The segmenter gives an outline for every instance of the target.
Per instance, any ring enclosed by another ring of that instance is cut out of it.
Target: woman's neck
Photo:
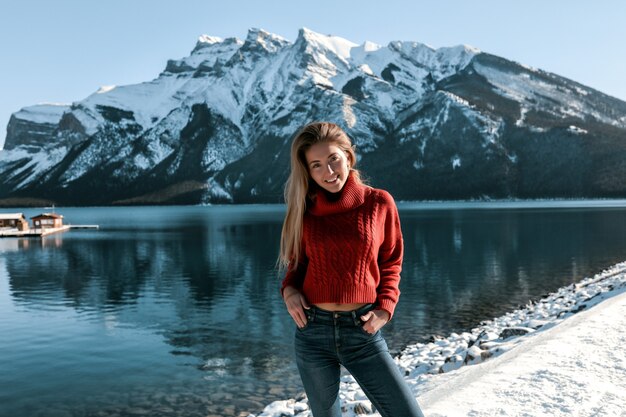
[[[369,187],[365,186],[355,179],[353,174],[351,174],[340,192],[334,193],[330,193],[322,188],[318,188],[316,197],[309,209],[310,213],[317,216],[321,216],[340,213],[352,210],[358,207],[364,203],[366,195],[369,194]]]
[[[326,190],[322,190],[326,198],[329,202],[337,202],[341,197],[343,191],[343,187],[340,191],[334,193]]]

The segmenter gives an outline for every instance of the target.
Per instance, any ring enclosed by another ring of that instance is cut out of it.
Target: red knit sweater
[[[403,242],[398,212],[392,196],[386,191],[358,184],[350,174],[336,202],[323,190],[318,191],[315,201],[308,208],[304,216],[300,260],[296,268],[291,264],[283,281],[281,292],[288,285],[300,290],[310,303],[377,303],[379,308],[388,312],[392,316],[400,294],[398,287],[403,255]]]

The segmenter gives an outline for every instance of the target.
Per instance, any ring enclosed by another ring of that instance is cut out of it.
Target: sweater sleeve
[[[399,285],[403,256],[403,240],[399,216],[396,205],[391,195],[385,192],[384,219],[384,237],[378,253],[378,264],[380,272],[380,282],[377,289],[377,303],[381,310],[388,311],[391,321],[400,294]]]
[[[294,261],[290,262],[288,266],[286,274],[282,282],[281,290],[281,296],[284,296],[284,291],[287,286],[291,286],[299,290],[301,290],[305,277],[308,264],[308,260],[304,247],[304,242],[302,242],[300,254],[298,264],[294,266]]]

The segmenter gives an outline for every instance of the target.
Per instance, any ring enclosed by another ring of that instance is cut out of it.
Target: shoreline
[[[459,410],[447,410],[445,406],[437,403],[437,398],[454,396],[459,387],[452,388],[452,392],[445,387],[454,385],[457,375],[476,371],[483,365],[492,368],[502,355],[514,359],[519,347],[528,343],[531,350],[535,339],[556,330],[579,312],[589,312],[593,318],[593,307],[605,300],[626,292],[626,262],[620,262],[591,277],[559,289],[536,302],[530,302],[525,306],[494,319],[482,322],[480,326],[461,334],[452,333],[446,338],[433,337],[429,343],[417,343],[406,346],[394,359],[426,414],[430,415],[430,409],[434,406],[439,416],[459,416]],[[358,415],[377,415],[351,375],[344,375],[341,380],[340,396],[345,416],[354,417]],[[305,398],[299,398],[272,402],[257,416],[251,413],[248,417],[278,417],[282,416],[311,417]],[[508,411],[515,412],[515,407]]]
[[[540,208],[560,207],[559,203],[567,207],[580,208],[589,207],[626,207],[626,197],[592,197],[588,198],[576,197],[562,197],[554,198],[547,197],[543,198],[484,198],[449,200],[434,200],[430,199],[422,200],[396,200],[397,206],[420,205],[436,207],[455,204],[460,205],[467,204],[470,208],[488,205],[502,205],[519,207]],[[284,202],[219,203],[175,204],[155,204],[151,203],[96,205],[60,205],[54,202],[45,200],[37,200],[31,203],[27,201],[7,201],[11,199],[0,199],[0,209],[43,209],[54,204],[56,209],[75,208],[79,209],[100,208],[111,208],[116,207],[125,208],[148,207],[228,207],[239,206],[243,207],[250,206],[285,206]]]

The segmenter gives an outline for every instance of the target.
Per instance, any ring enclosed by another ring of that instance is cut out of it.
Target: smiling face
[[[308,171],[312,179],[322,188],[332,193],[339,192],[344,186],[349,174],[351,162],[347,154],[338,146],[330,142],[320,142],[311,146],[305,153]]]

